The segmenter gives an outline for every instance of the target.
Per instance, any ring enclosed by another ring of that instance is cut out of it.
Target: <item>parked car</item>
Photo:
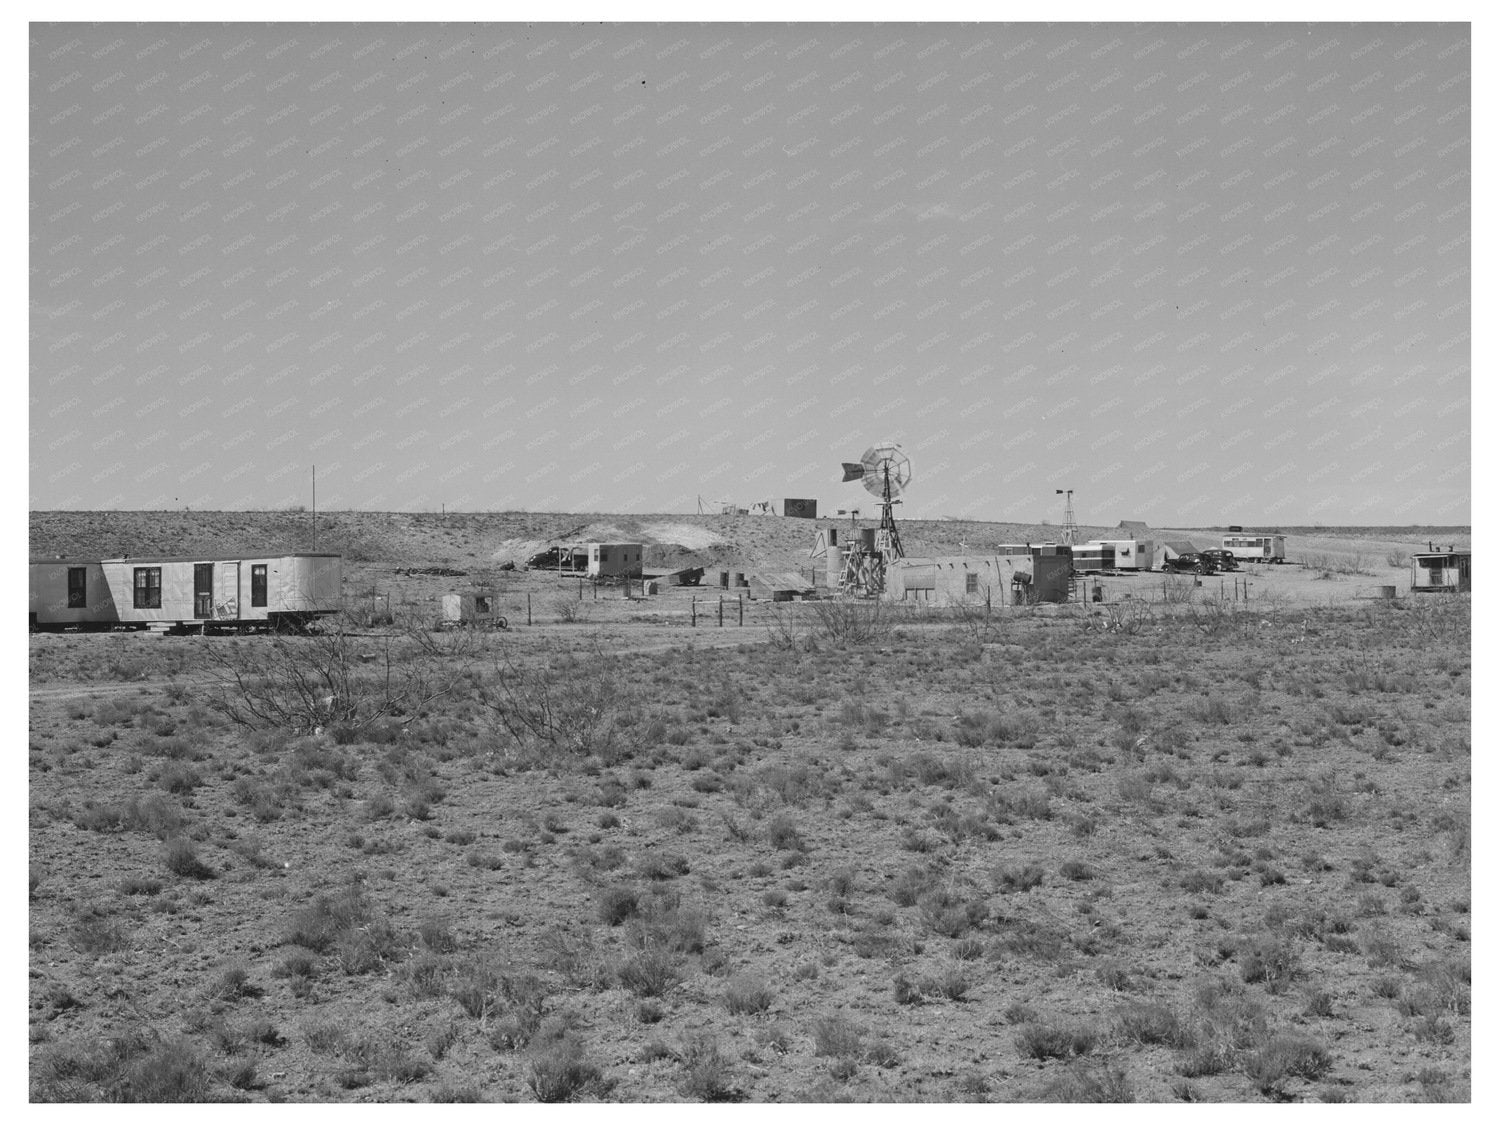
[[[1178,573],[1192,573],[1200,575],[1207,575],[1215,572],[1215,566],[1212,560],[1205,557],[1203,553],[1193,552],[1187,552],[1164,561],[1163,570]]]
[[[1231,551],[1223,549],[1209,549],[1200,553],[1202,557],[1212,562],[1216,570],[1223,571],[1234,571],[1238,569],[1238,562],[1235,555]]]

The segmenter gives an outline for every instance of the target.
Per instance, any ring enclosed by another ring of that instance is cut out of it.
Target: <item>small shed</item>
[[[1129,532],[1135,536],[1139,537],[1149,530],[1147,523],[1139,520],[1121,520],[1118,525],[1117,530]]]
[[[497,600],[492,591],[483,589],[446,593],[440,597],[441,610],[440,620],[443,625],[463,624],[468,625],[496,623],[498,617]]]
[[[1468,592],[1471,588],[1471,551],[1450,548],[1446,551],[1436,550],[1414,553],[1411,557],[1412,579],[1411,588],[1413,592]]]
[[[817,500],[809,498],[783,498],[781,502],[782,515],[786,517],[817,519]]]
[[[588,564],[587,574],[592,578],[640,578],[642,573],[644,547],[639,543],[591,543],[587,544]]]

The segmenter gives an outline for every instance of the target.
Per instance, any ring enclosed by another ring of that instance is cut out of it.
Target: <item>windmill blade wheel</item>
[[[893,497],[901,492],[910,481],[912,476],[910,461],[898,446],[892,445],[871,446],[860,460],[865,470],[861,480],[868,491],[877,496],[883,496],[886,478],[888,474]]]

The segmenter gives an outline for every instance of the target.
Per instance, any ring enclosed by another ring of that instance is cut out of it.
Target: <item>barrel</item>
[[[876,529],[872,528],[861,528],[860,532],[862,545],[865,551],[869,553],[873,553],[875,549]]]

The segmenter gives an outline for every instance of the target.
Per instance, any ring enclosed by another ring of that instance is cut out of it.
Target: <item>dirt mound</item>
[[[697,551],[722,543],[721,537],[712,530],[684,522],[643,524],[640,531],[647,542],[654,542],[664,545],[675,545],[690,551]]]

